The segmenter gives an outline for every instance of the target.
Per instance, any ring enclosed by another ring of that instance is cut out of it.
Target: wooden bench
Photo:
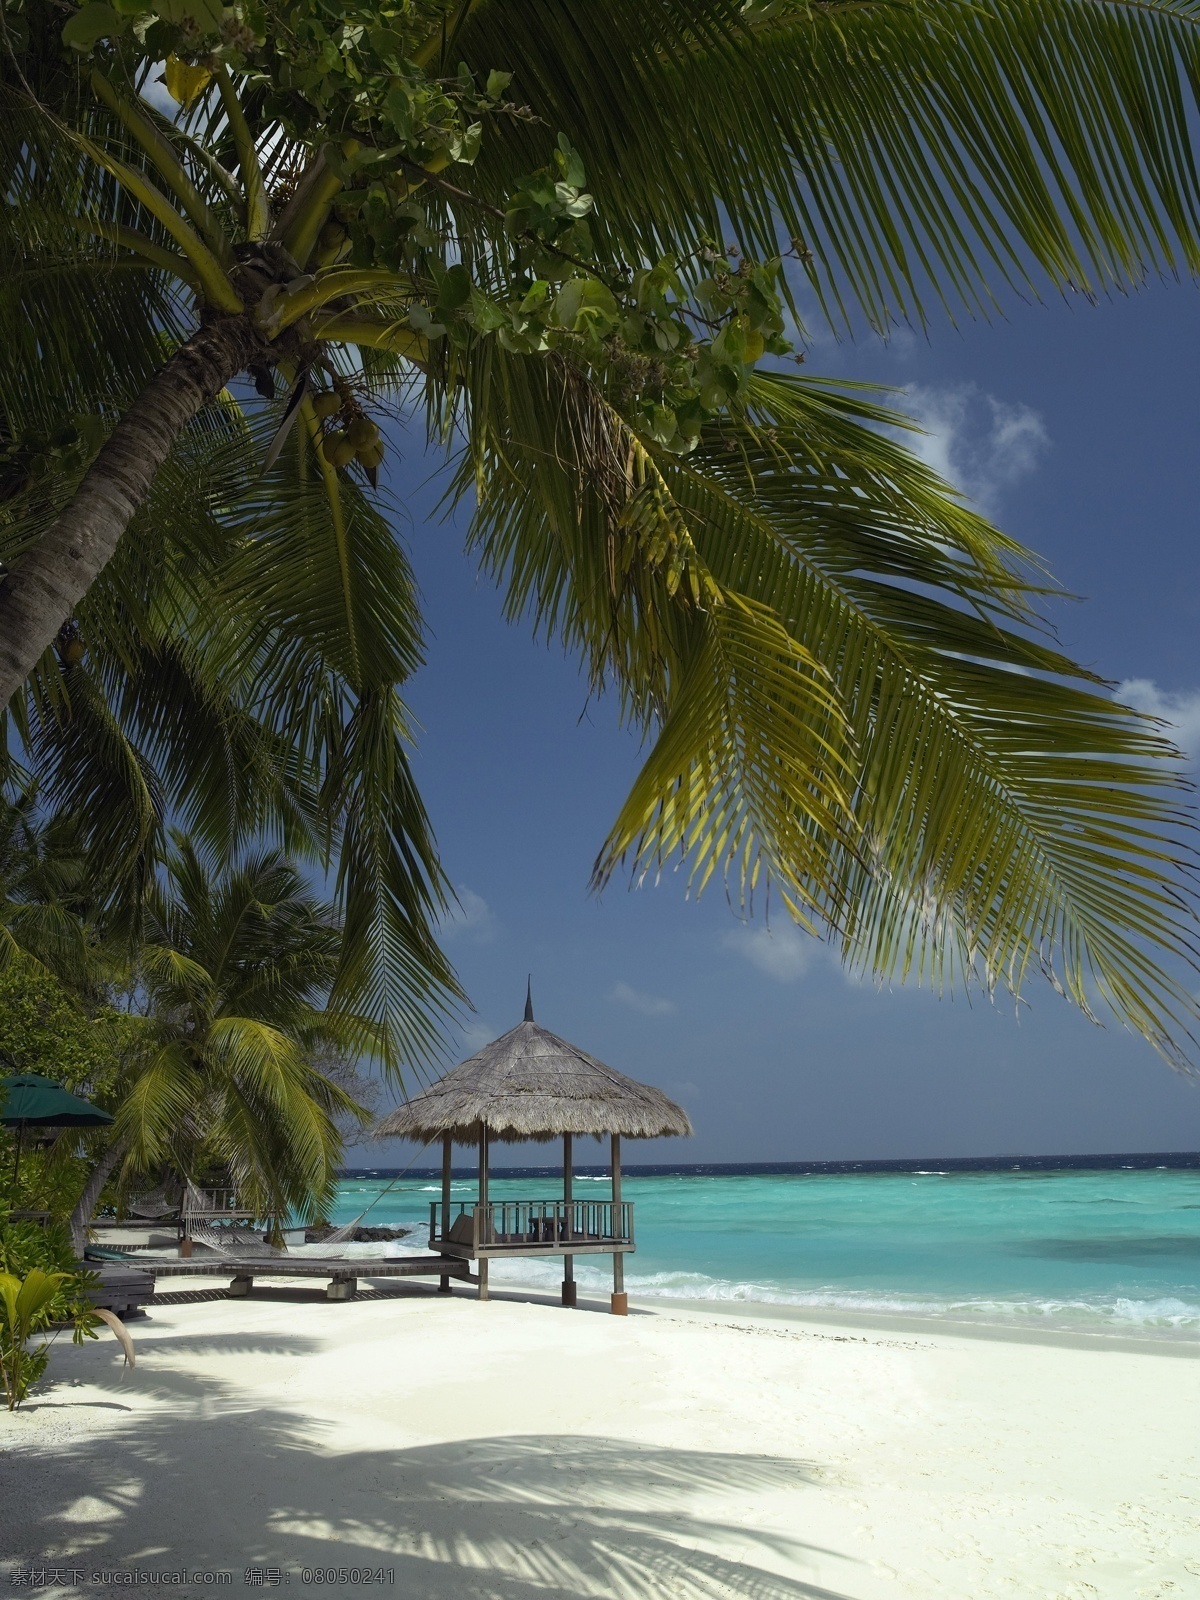
[[[360,1258],[341,1260],[310,1258],[290,1258],[285,1253],[275,1258],[257,1256],[242,1258],[222,1256],[156,1259],[144,1265],[155,1277],[184,1276],[230,1277],[229,1291],[232,1296],[248,1296],[256,1278],[328,1278],[326,1297],[330,1300],[354,1299],[359,1278],[395,1278],[433,1276],[448,1280],[452,1276],[471,1283],[477,1282],[466,1261],[449,1260],[441,1256],[420,1256],[383,1259]],[[95,1270],[97,1263],[130,1263],[130,1258],[91,1247],[86,1253],[88,1266]]]
[[[89,1290],[89,1298],[94,1306],[110,1310],[123,1319],[143,1315],[142,1306],[154,1297],[156,1271],[140,1263],[135,1264],[109,1260],[97,1260],[85,1251],[85,1259],[80,1265],[85,1270],[95,1275],[100,1281]]]

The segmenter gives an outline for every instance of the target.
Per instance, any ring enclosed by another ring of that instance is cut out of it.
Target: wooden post
[[[483,1124],[480,1132],[479,1155],[479,1224],[477,1229],[476,1249],[482,1239],[485,1246],[489,1237],[488,1218],[488,1176],[489,1146],[487,1125]],[[488,1280],[488,1260],[486,1256],[477,1256],[478,1298],[482,1301],[489,1299]]]
[[[440,1235],[444,1243],[450,1229],[449,1217],[452,1171],[452,1135],[447,1133],[443,1137],[442,1178],[441,1222]],[[438,1293],[448,1294],[451,1292],[451,1281],[449,1275],[442,1275],[439,1280]]]
[[[573,1232],[572,1222],[573,1204],[573,1137],[569,1132],[563,1135],[563,1185],[566,1219],[566,1237],[569,1242]],[[567,1253],[564,1257],[564,1276],[562,1284],[562,1305],[570,1307],[575,1307],[577,1290],[573,1274],[573,1256]]]
[[[615,1234],[619,1226],[621,1201],[620,1136],[614,1133],[611,1138],[612,1225]],[[624,1290],[623,1253],[613,1252],[613,1280],[614,1286],[611,1302],[612,1313],[618,1315],[628,1315],[628,1297]]]

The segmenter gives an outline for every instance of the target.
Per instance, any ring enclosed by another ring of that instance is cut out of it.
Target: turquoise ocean
[[[634,1168],[624,1177],[623,1198],[635,1202],[637,1252],[626,1263],[626,1286],[635,1298],[668,1298],[736,1309],[739,1304],[850,1311],[1200,1341],[1200,1155],[1137,1156],[1035,1161],[853,1164],[815,1168],[712,1167]],[[346,1174],[332,1220],[346,1223],[370,1206],[365,1223],[412,1228],[399,1249],[424,1247],[430,1202],[440,1194],[440,1178],[429,1169],[400,1176],[383,1169]],[[561,1174],[552,1168],[492,1170],[491,1199],[549,1199],[561,1194]],[[557,1290],[562,1268],[556,1260],[493,1263],[492,1282]],[[611,1288],[609,1257],[576,1260],[581,1292]],[[575,1174],[576,1196],[608,1198],[608,1174],[584,1167]],[[477,1195],[475,1172],[456,1169],[453,1198],[467,1200]]]

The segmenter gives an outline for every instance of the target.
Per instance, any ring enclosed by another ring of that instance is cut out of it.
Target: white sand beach
[[[628,1319],[501,1296],[481,1305],[461,1289],[448,1299],[411,1286],[331,1304],[315,1289],[256,1287],[251,1299],[232,1300],[168,1279],[148,1318],[133,1322],[139,1365],[124,1374],[115,1342],[54,1347],[51,1385],[0,1428],[0,1594],[28,1594],[28,1567],[57,1569],[56,1594],[241,1594],[248,1586],[381,1594],[417,1600],[748,1596],[756,1600],[882,1600],[983,1597],[1126,1600],[1200,1595],[1200,1348],[1016,1340],[635,1306]],[[137,1571],[233,1574],[154,1587]],[[345,1581],[305,1582],[306,1569],[346,1569]]]

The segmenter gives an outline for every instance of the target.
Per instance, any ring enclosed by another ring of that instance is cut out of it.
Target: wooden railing
[[[561,1199],[542,1201],[465,1202],[430,1202],[430,1247],[457,1245],[467,1249],[509,1249],[518,1254],[522,1247],[571,1253],[571,1248],[596,1250],[605,1247],[634,1248],[633,1203],[586,1199],[567,1201]]]
[[[188,1182],[185,1189],[181,1207],[183,1220],[200,1219],[207,1221],[227,1221],[254,1220],[255,1212],[239,1207],[237,1191],[232,1188],[200,1188]]]

